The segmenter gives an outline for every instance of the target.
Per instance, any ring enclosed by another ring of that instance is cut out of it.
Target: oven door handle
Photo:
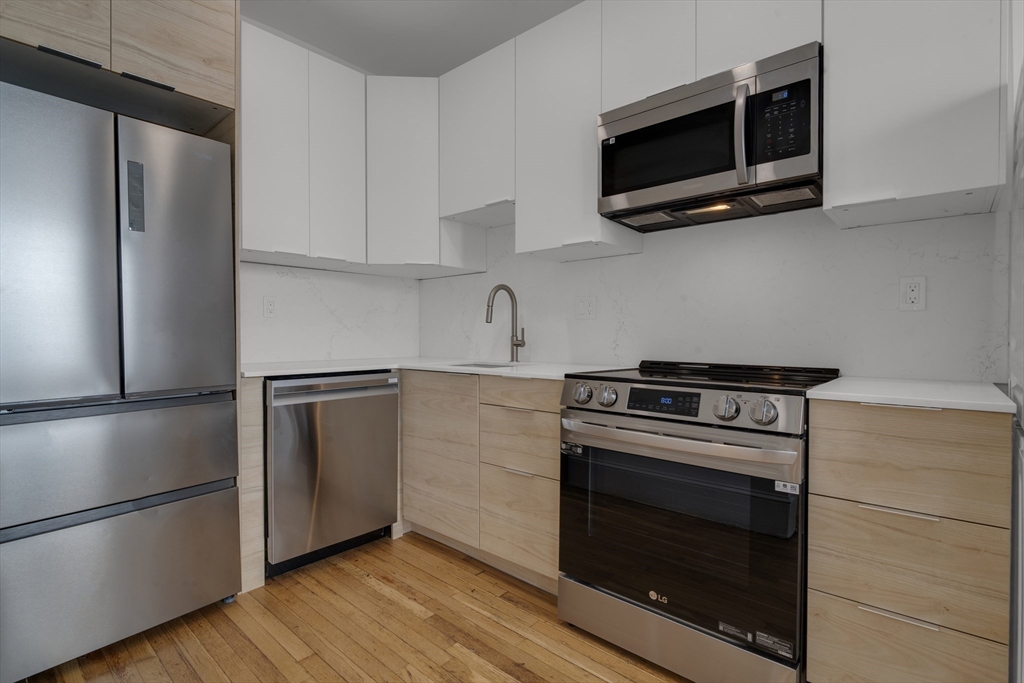
[[[660,449],[679,453],[699,455],[745,462],[778,465],[795,465],[800,457],[800,453],[796,451],[763,449],[755,447],[747,447],[693,440],[620,428],[611,428],[561,417],[562,428],[579,434],[605,438],[617,442]]]

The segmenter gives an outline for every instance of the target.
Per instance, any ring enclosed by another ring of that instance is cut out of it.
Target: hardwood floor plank
[[[57,683],[57,677],[55,669],[50,669],[34,675],[24,680],[27,683]]]
[[[285,679],[284,675],[277,668],[274,664],[217,605],[210,605],[199,611],[214,628],[223,639],[228,643],[248,668],[255,674],[256,680],[262,683],[276,683]]]
[[[411,534],[396,540],[382,539],[268,580],[265,586],[239,596],[234,604],[216,603],[33,677],[32,683],[140,682],[145,683],[640,683],[686,683],[681,678],[558,619],[555,597],[426,537]]]
[[[171,683],[172,679],[166,670],[144,634],[138,634],[128,638],[123,641],[127,651],[145,683]]]

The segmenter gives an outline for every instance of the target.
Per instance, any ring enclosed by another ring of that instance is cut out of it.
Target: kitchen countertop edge
[[[807,391],[807,397],[811,399],[907,406],[925,408],[940,408],[987,412],[1014,413],[1017,407],[994,383],[933,380],[917,380],[859,377],[841,377]]]
[[[417,370],[536,379],[564,380],[565,374],[609,369],[610,365],[592,365],[561,363],[538,363],[522,362],[514,366],[493,368],[465,367],[467,363],[484,363],[491,362],[481,360],[421,357],[399,357],[374,359],[353,359],[330,361],[306,361],[258,363],[243,363],[241,367],[242,378],[302,375],[321,375],[379,370]]]

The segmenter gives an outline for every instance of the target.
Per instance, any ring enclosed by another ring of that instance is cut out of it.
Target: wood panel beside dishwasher
[[[559,402],[561,381],[406,370],[402,378],[403,517],[418,529],[548,590],[554,590],[557,569],[559,478]]]
[[[809,411],[808,613],[807,680],[813,682],[923,680],[941,682],[1007,680],[1010,594],[1011,415],[1006,413],[894,405],[869,405],[846,400],[811,400]]]

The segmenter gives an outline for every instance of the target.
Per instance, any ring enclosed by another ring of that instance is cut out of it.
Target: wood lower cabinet
[[[560,404],[563,382],[555,380],[516,378],[482,375],[480,379],[480,403],[556,413],[560,412]]]
[[[486,551],[552,578],[557,578],[559,481],[502,467],[482,463],[480,467],[480,548]]]
[[[402,498],[403,518],[473,547],[479,547],[479,403],[478,380],[477,376],[436,372],[404,371],[401,379],[402,463]]]
[[[811,400],[809,410],[809,454],[807,680],[813,683],[916,681],[951,682],[1007,680],[1010,604],[1011,415],[1000,413],[871,405],[840,401]]]
[[[235,108],[235,0],[112,0],[110,16],[110,68],[116,72],[129,73],[173,87],[177,91],[231,108]]]
[[[940,627],[811,589],[808,596],[808,621],[807,681],[833,681],[847,683],[892,683],[896,681],[926,681],[936,683],[1005,682],[1008,677],[1008,646]]]
[[[557,480],[559,476],[560,464],[559,435],[560,431],[558,414],[507,407],[481,404],[480,409],[480,460],[490,464]]]
[[[0,36],[34,46],[44,46],[98,63],[109,69],[111,65],[111,0],[0,0]]]

